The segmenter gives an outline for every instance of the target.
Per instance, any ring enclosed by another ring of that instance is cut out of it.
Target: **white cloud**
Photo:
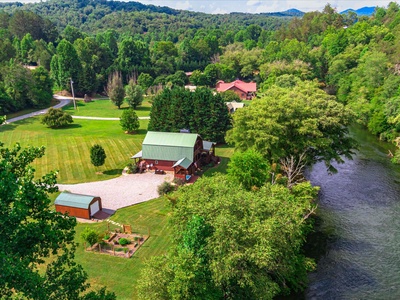
[[[257,6],[262,4],[262,1],[258,0],[248,0],[246,4],[248,6]]]
[[[213,12],[212,10],[211,13],[212,14],[228,14],[229,12],[228,10],[220,8],[219,6],[218,8],[214,8]]]
[[[189,1],[178,1],[180,2],[176,2],[175,7],[176,9],[185,10],[192,10],[192,7]]]

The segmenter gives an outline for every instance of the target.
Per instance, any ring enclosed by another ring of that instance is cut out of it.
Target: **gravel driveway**
[[[157,187],[165,181],[171,182],[173,178],[173,174],[159,175],[148,172],[149,173],[137,174],[125,174],[117,178],[109,180],[77,184],[58,184],[59,190],[62,191],[66,190],[70,192],[101,197],[103,209],[115,211],[120,208],[128,206],[153,199],[158,197]]]

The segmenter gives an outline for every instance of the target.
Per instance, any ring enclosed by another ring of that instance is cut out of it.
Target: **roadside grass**
[[[118,121],[74,120],[74,123],[67,127],[58,129],[51,129],[40,123],[40,117],[35,117],[8,124],[0,127],[0,141],[4,143],[5,147],[9,147],[18,142],[23,146],[46,146],[46,151],[45,156],[37,160],[32,164],[36,171],[37,176],[42,176],[53,170],[58,172],[58,183],[74,183],[95,181],[111,179],[120,176],[123,168],[130,162],[130,157],[141,150],[141,145],[147,131],[148,120],[140,120],[140,128],[136,134],[130,135],[124,133]],[[104,165],[96,168],[90,163],[90,148],[95,144],[100,144],[105,150],[107,157]]]
[[[129,108],[128,104],[125,102],[122,104],[120,110],[108,99],[97,99],[87,103],[81,100],[76,101],[77,110],[75,110],[72,102],[67,106],[62,109],[72,115],[79,116],[100,117],[119,118],[124,110]],[[135,111],[138,117],[145,117],[150,115],[151,103],[144,99],[142,105],[137,107]]]

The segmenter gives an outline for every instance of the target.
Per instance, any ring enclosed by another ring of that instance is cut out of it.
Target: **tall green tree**
[[[143,41],[136,40],[131,37],[127,37],[122,40],[119,45],[118,52],[118,56],[117,61],[119,69],[125,74],[128,74],[135,70],[138,66],[143,66],[149,64],[150,60],[150,55],[148,47]]]
[[[136,131],[140,126],[139,119],[136,113],[133,109],[126,109],[128,110],[124,110],[121,116],[120,123],[122,129],[128,133],[132,133]]]
[[[154,79],[150,74],[146,73],[141,73],[138,78],[137,81],[138,85],[140,85],[145,92],[153,85]]]
[[[240,185],[241,184],[245,189],[249,190],[253,188],[259,188],[267,183],[270,176],[270,167],[268,161],[259,153],[251,149],[249,149],[244,152],[235,152],[232,157],[228,165],[227,173],[230,180]]]
[[[227,141],[235,145],[236,149],[243,151],[252,148],[263,154],[270,162],[277,162],[281,159],[292,156],[299,158],[304,152],[306,164],[312,164],[318,161],[324,161],[330,173],[336,171],[331,162],[335,161],[339,163],[343,163],[343,156],[350,158],[356,146],[355,141],[349,136],[347,127],[354,118],[352,112],[336,101],[334,97],[327,94],[319,88],[316,82],[299,82],[296,86],[289,88],[273,87],[269,89],[267,95],[253,102],[247,107],[236,112],[233,117],[234,127],[227,133]]]
[[[57,49],[57,54],[53,56],[51,63],[51,71],[52,77],[57,86],[62,89],[71,92],[71,88],[70,81],[72,79],[75,91],[79,91],[79,80],[81,77],[82,70],[82,66],[77,53],[75,49],[71,43],[64,39],[58,44]]]
[[[131,79],[128,84],[125,88],[125,94],[126,100],[130,107],[134,109],[135,109],[142,104],[143,100],[143,92],[142,88],[138,85],[137,85],[133,79]]]
[[[206,88],[198,88],[193,92],[181,87],[175,87],[171,89],[166,88],[154,98],[150,114],[149,130],[173,132],[176,132],[183,128],[190,129],[191,132],[200,134],[204,139],[216,142],[223,142],[226,131],[231,127],[231,121],[229,113],[225,103],[219,94],[215,94],[210,90]]]
[[[29,147],[24,149],[18,144],[9,149],[0,144],[0,176],[2,180],[0,187],[0,233],[2,237],[0,244],[0,266],[1,270],[0,283],[0,293],[3,298],[11,298],[15,296],[30,299],[99,299],[110,300],[115,299],[115,295],[104,290],[86,293],[89,287],[86,274],[80,265],[74,261],[74,253],[76,246],[74,239],[76,222],[75,218],[66,216],[52,210],[49,195],[57,191],[56,182],[56,173],[50,173],[40,178],[35,177],[34,169],[30,165],[34,160],[43,156],[45,151],[44,147]]]

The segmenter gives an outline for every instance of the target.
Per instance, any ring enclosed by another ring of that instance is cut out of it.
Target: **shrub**
[[[90,228],[86,227],[84,231],[81,233],[81,237],[82,237],[84,241],[90,244],[90,246],[94,245],[99,239],[99,234],[94,230]]]
[[[138,172],[138,166],[136,164],[132,163],[131,163],[127,165],[127,173],[130,174],[134,174]]]
[[[65,126],[73,122],[72,116],[65,112],[61,109],[50,108],[46,114],[44,114],[41,120],[41,123],[46,125],[51,128],[57,128]]]
[[[96,167],[101,166],[105,163],[106,155],[104,150],[103,147],[97,144],[93,145],[90,150],[90,155],[91,163]]]
[[[131,243],[130,242],[128,239],[124,238],[120,238],[119,241],[118,241],[121,246],[123,246]]]
[[[175,178],[174,177],[173,182],[176,186],[181,186],[185,184],[185,181],[181,178]]]
[[[165,181],[160,185],[158,186],[157,190],[159,195],[161,196],[169,193],[174,190],[174,186],[170,183],[166,181]]]

